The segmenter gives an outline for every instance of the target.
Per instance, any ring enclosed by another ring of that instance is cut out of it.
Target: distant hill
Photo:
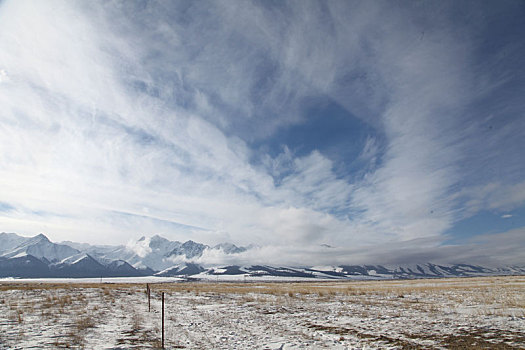
[[[0,277],[40,278],[51,277],[75,278],[80,277],[117,277],[156,276],[176,276],[200,279],[252,277],[306,279],[401,279],[486,276],[497,275],[525,275],[525,266],[504,266],[496,268],[490,268],[466,263],[449,265],[428,263],[394,266],[372,265],[352,265],[297,267],[278,267],[267,265],[240,266],[234,265],[210,267],[206,268],[193,261],[203,257],[207,253],[218,253],[226,255],[249,253],[249,248],[236,246],[230,243],[223,243],[212,247],[192,241],[181,242],[168,240],[157,235],[149,238],[143,237],[128,246],[97,246],[72,242],[52,243],[43,233],[32,237],[23,237],[13,233],[0,233]]]

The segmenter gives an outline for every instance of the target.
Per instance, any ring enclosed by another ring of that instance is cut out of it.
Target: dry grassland
[[[149,313],[144,284],[70,284],[50,283],[32,284],[8,282],[0,283],[0,348],[81,348],[92,349],[115,348],[158,348],[160,344],[160,293],[164,291],[166,298],[166,348],[213,349],[307,349],[328,348],[343,349],[366,348],[413,349],[525,349],[525,277],[512,277],[462,278],[431,280],[350,282],[290,283],[211,283],[191,282],[150,285],[152,292],[152,309]]]

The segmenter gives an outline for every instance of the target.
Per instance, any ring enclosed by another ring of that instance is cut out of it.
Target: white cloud
[[[491,210],[500,212],[515,209],[521,206],[525,203],[525,181],[515,184],[503,184],[498,182],[494,182],[481,186],[474,186],[465,188],[457,194],[457,197],[465,201],[463,216],[467,217],[471,216],[477,212],[483,210]]]
[[[1,219],[4,226],[13,231],[47,231],[58,239],[73,239],[70,235],[78,235],[83,240],[110,240],[115,243],[129,236],[160,230],[168,231],[172,235],[205,237],[209,240],[224,238],[218,232],[227,232],[230,238],[237,241],[253,241],[260,243],[280,239],[282,234],[289,243],[294,237],[312,237],[317,232],[324,232],[326,223],[337,220],[329,215],[309,209],[310,205],[302,202],[315,190],[311,186],[322,185],[325,194],[316,198],[324,201],[333,194],[342,195],[328,185],[336,180],[330,172],[331,163],[316,152],[309,158],[294,160],[294,176],[289,176],[287,189],[276,190],[270,175],[250,165],[251,151],[241,139],[226,136],[217,127],[194,113],[175,106],[166,108],[162,99],[140,94],[128,88],[127,76],[121,79],[121,63],[125,62],[132,73],[143,78],[148,74],[137,64],[142,50],[133,51],[117,37],[101,35],[107,23],[91,23],[70,4],[58,3],[53,10],[54,22],[44,20],[52,9],[41,3],[42,11],[28,11],[28,5],[20,1],[2,9],[4,16],[17,13],[17,21],[4,22],[4,32],[19,33],[17,38],[3,38],[3,60],[18,76],[13,89],[6,91],[4,105],[9,107],[2,120],[6,133],[1,142],[11,151],[3,154],[2,184],[4,200],[21,210]],[[37,39],[41,49],[34,54],[26,43]],[[201,111],[209,98],[199,92]],[[272,216],[264,212],[275,212],[282,227],[273,222]],[[305,222],[306,215],[297,213],[310,212],[311,221]],[[122,51],[124,58],[114,55],[113,50]],[[303,179],[306,189],[302,189],[297,179]],[[25,24],[29,21],[36,24],[27,30]],[[82,38],[78,47],[69,43],[78,42],[77,38]],[[266,204],[284,206],[275,209]],[[321,223],[314,222],[315,217],[321,218]],[[67,35],[60,35],[68,27]],[[243,237],[249,229],[250,237]]]
[[[365,249],[361,247],[324,247],[320,245],[308,246],[284,246],[280,244],[255,247],[243,253],[230,255],[226,254],[219,250],[205,250],[200,258],[187,259],[183,256],[176,258],[175,263],[194,262],[206,266],[229,265],[241,265],[268,264],[275,266],[299,266],[310,267],[316,265],[330,265],[375,264],[387,266],[420,263],[451,264],[460,263],[479,264],[485,266],[498,266],[522,264],[525,257],[523,253],[525,246],[522,236],[525,232],[522,228],[501,233],[481,235],[461,245],[440,245],[438,240],[434,238],[422,238],[400,242],[378,243]]]
[[[9,81],[9,77],[7,73],[4,69],[0,69],[0,83],[8,82]]]
[[[151,238],[149,237],[148,237],[143,240],[137,241],[129,241],[126,246],[127,250],[131,251],[138,255],[139,257],[143,258],[152,252],[150,245]]]
[[[277,9],[246,3],[196,3],[186,9],[152,5],[144,12],[134,3],[105,3],[4,1],[0,6],[0,186],[3,201],[18,209],[0,216],[1,230],[25,233],[47,232],[52,238],[117,243],[149,233],[160,233],[174,239],[192,238],[212,244],[229,239],[242,244],[299,245],[291,260],[313,253],[320,243],[352,247],[426,237],[439,238],[458,218],[457,201],[466,200],[470,211],[485,209],[509,210],[524,203],[522,183],[476,187],[454,195],[454,189],[464,179],[460,169],[473,132],[460,111],[476,97],[471,82],[476,73],[470,66],[471,44],[468,32],[450,30],[444,15],[433,17],[421,41],[421,23],[405,20],[411,11],[367,2],[355,4],[306,2]],[[302,122],[301,103],[315,95],[325,95],[378,130],[378,135],[367,139],[358,159],[371,163],[363,179],[335,175],[333,160],[316,150],[299,157],[285,145],[276,157],[253,150],[250,142],[267,138],[278,129]],[[267,251],[261,247],[261,260]],[[345,249],[341,254],[356,254]]]

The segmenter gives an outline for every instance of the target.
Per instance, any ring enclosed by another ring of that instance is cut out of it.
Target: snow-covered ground
[[[184,281],[182,278],[174,277],[141,276],[143,277],[115,277],[93,278],[10,278],[0,278],[0,286],[7,283],[30,284],[82,284],[90,283],[109,284],[114,284],[123,283],[127,284],[164,283]]]
[[[211,349],[305,349],[436,348],[525,348],[525,276],[430,280],[396,281],[269,283],[226,283],[196,282],[152,284],[152,311],[148,313],[148,304],[144,284],[98,283],[91,281],[80,283],[53,283],[0,281],[0,348],[16,349],[37,348],[61,348],[65,347],[95,349],[158,348],[160,344],[161,311],[160,292],[165,292],[165,328],[166,348]]]

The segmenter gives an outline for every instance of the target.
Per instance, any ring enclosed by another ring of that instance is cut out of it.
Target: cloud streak
[[[322,251],[314,253],[321,243],[338,246],[348,259],[364,246],[424,241],[437,248],[455,222],[483,210],[511,210],[524,204],[522,151],[523,119],[508,115],[524,112],[515,95],[503,93],[509,83],[523,87],[523,80],[491,69],[499,61],[514,69],[513,57],[524,51],[524,47],[502,43],[498,51],[511,50],[509,57],[490,57],[482,64],[479,53],[490,26],[483,18],[491,10],[488,5],[473,13],[469,26],[453,18],[454,12],[467,10],[452,3],[398,6],[390,3],[292,2],[276,5],[246,2],[236,4],[207,2],[188,3],[70,2],[53,1],[35,4],[23,1],[6,1],[0,4],[0,105],[4,106],[0,119],[0,186],[5,209],[0,214],[1,230],[28,233],[45,230],[55,240],[81,240],[96,243],[120,243],[143,234],[160,233],[174,239],[193,239],[212,244],[224,241],[273,247],[300,246],[298,256],[324,256]],[[321,151],[322,145],[311,143],[303,154],[274,138],[278,131],[312,123],[304,107],[317,98],[341,107],[350,118],[357,118],[367,127],[356,132],[363,140],[352,153],[356,158],[337,157]],[[484,114],[480,101],[492,94],[510,105],[502,112],[491,110]],[[504,174],[482,170],[489,164],[509,170]],[[261,143],[283,151],[276,154],[263,147]],[[502,17],[497,14],[492,19],[501,26]]]

